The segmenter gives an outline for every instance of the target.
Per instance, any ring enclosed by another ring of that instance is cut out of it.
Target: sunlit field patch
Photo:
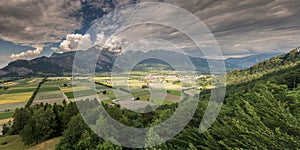
[[[6,94],[0,95],[0,104],[14,103],[19,102],[24,102],[28,101],[30,97],[31,97],[33,92],[25,92],[23,93],[18,93],[10,94]]]
[[[17,82],[7,82],[0,84],[0,86],[12,86],[17,84]]]
[[[61,87],[62,91],[66,93],[73,92],[73,90],[78,91],[87,90],[91,88],[84,86],[79,86],[77,87]]]

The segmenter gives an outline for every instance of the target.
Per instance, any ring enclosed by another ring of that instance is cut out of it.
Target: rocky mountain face
[[[17,60],[10,63],[7,66],[0,70],[0,75],[3,76],[63,76],[67,74],[71,74],[73,66],[73,64],[76,53],[75,51],[71,51],[73,52],[57,53],[53,53],[52,56],[48,57],[43,56],[32,60]],[[113,64],[114,58],[120,54],[106,50],[102,50],[99,55],[99,58],[97,62],[96,69],[97,72],[101,72],[110,71],[111,68]],[[82,53],[93,52],[99,50],[98,46],[85,51],[77,51],[78,53]]]

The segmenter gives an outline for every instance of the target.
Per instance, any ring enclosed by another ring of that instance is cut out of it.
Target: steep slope
[[[199,125],[202,119],[207,106],[211,90],[206,90],[201,92],[197,111],[189,125],[178,135],[167,144],[174,149],[178,149],[182,147],[192,147],[196,149],[296,149],[300,147],[300,62],[299,52],[297,48],[288,54],[279,56],[263,62],[253,67],[244,70],[234,71],[235,75],[239,74],[239,76],[233,76],[231,71],[228,75],[234,79],[242,78],[246,79],[241,82],[236,81],[235,84],[231,84],[227,86],[225,100],[217,119],[207,131],[203,134],[199,134]],[[252,75],[258,75],[249,77],[249,70],[253,70]]]
[[[286,68],[290,68],[295,66],[300,63],[300,53],[299,48],[297,48],[286,54],[281,55],[259,63],[251,67],[244,70],[235,70],[229,73],[228,74],[227,78],[228,82],[228,84],[236,84],[241,82],[245,82],[262,77],[263,75],[281,70],[285,69]]]

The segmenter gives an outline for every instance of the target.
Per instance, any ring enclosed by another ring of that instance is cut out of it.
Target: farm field
[[[61,85],[65,85],[69,84],[68,78],[56,77],[58,78],[47,78],[47,81],[42,84],[35,97],[33,103],[33,105],[41,103],[45,103],[52,104],[56,103],[58,104],[62,103],[63,100],[68,100],[65,96],[63,92],[60,88]]]
[[[61,91],[57,90],[56,91],[42,92],[38,92],[38,93],[35,98],[35,101],[42,100],[57,99],[61,99],[63,98],[62,93]]]
[[[0,105],[5,104],[15,103],[20,102],[24,102],[28,101],[31,96],[33,92],[33,91],[31,92],[18,93],[12,94],[2,94],[0,97]]]
[[[8,103],[4,104],[0,104],[0,112],[3,112],[8,109],[13,110],[17,109],[15,108],[20,108],[25,106],[27,102],[28,101],[24,101],[24,102]]]
[[[131,73],[129,77],[112,77],[109,75],[103,75],[93,78],[84,78],[79,80],[79,82],[86,80],[93,82],[97,82],[102,84],[95,84],[95,90],[90,87],[81,85],[72,87],[72,77],[53,77],[49,78],[42,84],[34,98],[33,104],[43,103],[47,103],[51,104],[56,103],[60,103],[64,100],[71,101],[75,99],[75,96],[83,100],[89,98],[98,98],[106,104],[113,103],[113,100],[117,99],[113,89],[116,88],[123,92],[129,92],[133,97],[139,101],[155,105],[178,103],[180,102],[181,90],[182,88],[175,74],[169,73],[151,71],[151,73],[135,71]],[[36,89],[38,85],[43,79],[41,78],[24,78],[26,79],[21,79],[10,82],[2,82],[0,85],[0,112],[3,112],[8,109],[13,110],[16,108],[24,107],[25,105]],[[156,83],[163,85],[167,92],[165,95],[159,93],[152,94],[152,99],[149,90],[154,89],[160,90],[161,87],[156,87]],[[111,79],[121,83],[120,85],[112,85]],[[10,115],[0,113],[0,118],[6,118]],[[122,97],[117,100],[127,99],[127,97]],[[159,97],[165,96],[164,102]],[[126,91],[127,87],[129,91]],[[76,91],[76,94],[72,91]],[[140,103],[134,103],[137,105]]]
[[[15,80],[11,82],[4,82],[0,84],[0,120],[12,117],[13,114],[15,109],[18,108],[24,107],[30,98],[32,96],[38,85],[42,80],[42,78],[27,78],[25,79],[21,79]],[[5,111],[10,110],[9,113]]]
[[[0,120],[11,118],[13,117],[14,113],[14,111],[10,111],[8,112],[0,112]]]
[[[81,90],[74,92],[66,92],[65,95],[70,99],[74,99],[76,95],[77,98],[78,97],[82,97],[94,95],[96,94],[96,91],[89,89],[85,90]]]

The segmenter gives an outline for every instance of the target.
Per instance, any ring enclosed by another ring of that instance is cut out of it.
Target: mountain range
[[[248,68],[262,61],[270,59],[270,58],[284,54],[283,52],[279,53],[270,53],[256,54],[244,57],[238,58],[229,58],[225,60],[226,62],[230,64],[234,64],[241,68]]]
[[[0,76],[26,77],[29,76],[60,76],[71,75],[73,67],[73,63],[76,53],[82,54],[83,53],[88,53],[87,57],[95,54],[95,52],[100,52],[99,57],[96,64],[95,71],[98,72],[110,72],[112,68],[117,57],[124,54],[118,51],[112,51],[109,49],[104,49],[98,46],[96,46],[86,51],[74,51],[62,53],[54,53],[49,57],[44,56],[30,60],[17,60],[10,63],[5,67],[0,70]],[[230,71],[236,69],[242,69],[258,63],[260,61],[268,59],[274,56],[279,55],[279,53],[274,54],[270,54],[256,55],[240,58],[230,58],[225,60],[226,71]],[[176,60],[182,58],[182,54],[175,52],[167,51],[163,51],[151,51],[145,52],[137,51],[133,53],[128,52],[126,56],[129,61],[132,61],[134,58],[150,56],[166,56],[167,60],[169,58]],[[168,70],[173,68],[165,62],[158,59],[154,59],[150,58],[139,63],[133,70],[143,70],[151,68]],[[198,72],[205,74],[209,74],[209,69],[208,65],[207,60],[203,58],[195,57],[188,56]],[[89,65],[88,62],[88,58],[87,58],[81,62],[86,64],[84,65]],[[209,60],[213,62],[220,60]]]

